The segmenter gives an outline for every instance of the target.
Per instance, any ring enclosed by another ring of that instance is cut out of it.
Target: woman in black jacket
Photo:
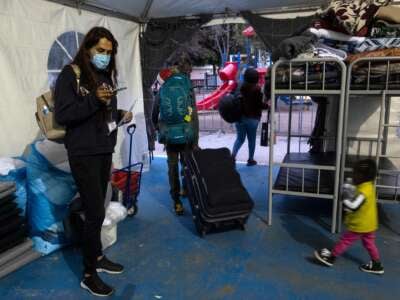
[[[238,152],[247,137],[248,140],[249,154],[247,166],[252,166],[257,164],[254,158],[256,143],[256,137],[257,129],[262,113],[262,109],[267,107],[267,105],[263,103],[263,95],[259,86],[258,87],[259,75],[256,69],[252,68],[248,68],[244,74],[244,81],[240,89],[240,92],[242,96],[242,103],[243,115],[240,121],[235,124],[237,132],[237,137],[233,147],[232,155],[235,160]]]
[[[100,234],[102,225],[105,215],[105,195],[110,175],[111,163],[117,136],[116,125],[124,112],[117,110],[117,99],[113,90],[116,85],[117,72],[115,58],[117,51],[118,44],[110,31],[101,27],[95,27],[88,32],[72,64],[78,66],[81,73],[79,81],[71,65],[65,66],[57,80],[55,88],[55,116],[58,123],[66,127],[66,134],[64,142],[67,149],[69,162],[83,205],[85,216],[82,244],[84,271],[81,287],[98,296],[106,296],[112,293],[113,289],[101,280],[96,272],[105,272],[114,274],[123,272],[123,266],[110,261],[103,255]],[[125,120],[130,121],[132,117],[131,113]]]

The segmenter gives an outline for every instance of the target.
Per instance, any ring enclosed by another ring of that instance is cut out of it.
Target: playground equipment
[[[219,72],[219,76],[224,83],[211,94],[202,100],[197,102],[197,106],[198,110],[207,110],[216,109],[218,106],[219,100],[227,93],[235,91],[237,87],[236,77],[238,72],[238,62],[226,62],[224,68]]]

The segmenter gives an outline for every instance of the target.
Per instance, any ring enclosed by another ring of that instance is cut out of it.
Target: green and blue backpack
[[[161,87],[159,92],[160,99],[159,108],[160,106],[159,129],[158,139],[161,144],[186,144],[194,142],[194,130],[192,120],[192,114],[195,101],[192,96],[192,88],[190,80],[186,75],[180,73],[174,74],[167,79]]]

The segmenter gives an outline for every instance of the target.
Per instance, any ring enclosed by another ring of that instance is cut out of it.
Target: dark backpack
[[[160,109],[159,128],[159,134],[158,139],[161,144],[183,144],[192,143],[194,140],[194,130],[192,122],[192,114],[195,104],[192,95],[191,83],[188,77],[183,74],[175,74],[168,78],[164,83],[160,89],[160,101],[159,105]]]
[[[219,102],[218,109],[221,116],[226,122],[231,123],[239,122],[241,118],[243,113],[242,104],[243,98],[240,92],[236,92],[232,93],[228,93],[221,98]]]

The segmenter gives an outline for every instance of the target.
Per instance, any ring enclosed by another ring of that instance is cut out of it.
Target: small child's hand
[[[356,196],[356,187],[352,184],[348,183],[344,183],[342,187],[342,200],[347,199],[349,200],[353,200]]]

